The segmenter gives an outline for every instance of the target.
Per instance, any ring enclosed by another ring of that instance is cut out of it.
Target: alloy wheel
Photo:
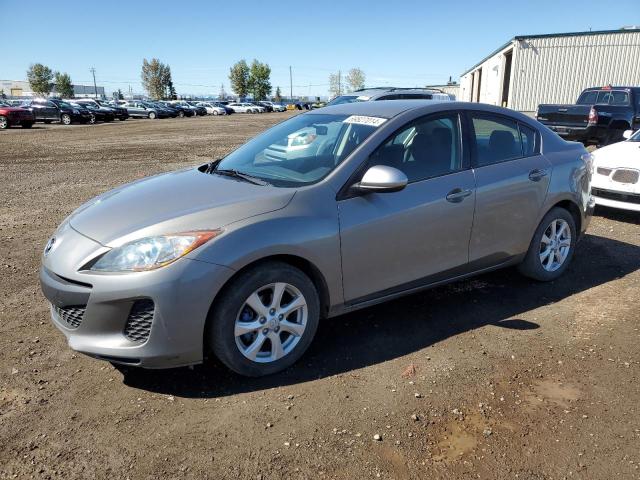
[[[63,114],[61,118],[62,123],[65,125],[70,125],[71,123],[71,119],[70,115],[66,114]]]
[[[542,236],[540,244],[539,257],[542,267],[547,271],[552,272],[558,270],[564,263],[569,254],[571,247],[571,229],[568,223],[562,219],[554,219],[545,230]]]
[[[303,335],[307,324],[308,314],[308,307],[304,295],[293,285],[282,282],[277,282],[257,289],[247,298],[236,316],[234,334],[237,347],[244,357],[254,362],[261,363],[268,363],[276,361],[287,355],[296,347]]]
[[[0,116],[0,129],[4,129],[8,128],[8,119],[4,116]]]

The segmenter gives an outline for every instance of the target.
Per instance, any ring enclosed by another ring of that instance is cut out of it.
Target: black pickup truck
[[[627,130],[636,130],[640,128],[640,87],[630,87],[607,86],[598,88],[588,88],[581,93],[575,105],[563,105],[543,104],[539,105],[536,115],[536,119],[567,140],[579,141],[585,144],[592,144],[605,145],[623,140],[623,133]]]

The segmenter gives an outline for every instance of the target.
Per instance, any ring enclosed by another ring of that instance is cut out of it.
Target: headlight
[[[315,134],[312,134],[308,133],[310,134],[305,134],[299,135],[293,138],[291,142],[291,146],[302,146],[311,144],[317,137]]]
[[[111,250],[101,257],[88,270],[103,272],[136,272],[153,270],[168,265],[183,256],[220,234],[221,230],[196,231],[142,238],[128,243]]]

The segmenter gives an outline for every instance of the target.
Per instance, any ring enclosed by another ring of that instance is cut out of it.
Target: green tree
[[[249,68],[245,60],[243,59],[234,64],[230,69],[229,79],[233,92],[239,97],[245,97],[249,91],[248,83],[249,79]]]
[[[37,95],[48,96],[51,91],[54,74],[50,68],[40,63],[31,64],[27,72],[27,77],[32,91]]]
[[[156,100],[162,99],[166,97],[168,84],[167,83],[171,78],[170,68],[161,62],[156,57],[148,61],[144,58],[143,61],[141,76],[142,84],[150,97]]]
[[[74,98],[74,91],[72,81],[70,76],[66,73],[56,72],[55,75],[55,90],[58,96],[62,98]]]
[[[353,91],[363,89],[365,85],[365,80],[366,78],[364,73],[361,69],[357,68],[352,68],[347,75],[347,82],[352,92]]]
[[[276,103],[281,103],[282,101],[281,90],[279,86],[277,86],[276,89],[274,99]]]
[[[272,86],[270,82],[270,78],[271,70],[268,64],[260,62],[254,59],[250,68],[248,82],[248,89],[253,95],[254,100],[265,100],[272,90]]]

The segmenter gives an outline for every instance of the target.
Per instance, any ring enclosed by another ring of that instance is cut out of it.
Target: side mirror
[[[363,176],[361,181],[352,187],[362,192],[376,192],[383,193],[400,191],[405,188],[408,183],[408,178],[403,172],[393,167],[381,165],[377,165],[369,168]]]
[[[633,135],[634,131],[632,130],[627,130],[623,132],[623,138],[628,139]]]

